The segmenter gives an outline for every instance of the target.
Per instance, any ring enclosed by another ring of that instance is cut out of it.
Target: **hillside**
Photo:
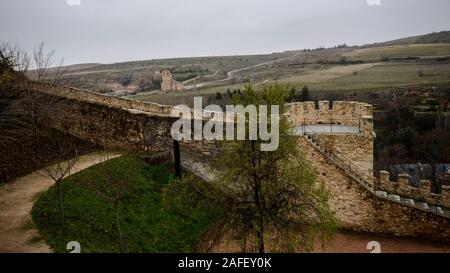
[[[242,87],[248,82],[258,87],[267,82],[279,82],[289,84],[299,89],[306,85],[312,87],[311,92],[380,90],[398,87],[413,86],[450,85],[450,30],[363,46],[324,48],[309,50],[288,51],[279,53],[236,56],[223,56],[159,59],[109,64],[82,64],[65,67],[66,73],[62,80],[63,84],[117,96],[128,96],[133,95],[136,99],[153,101],[168,104],[180,103],[195,95],[215,96],[217,92],[224,93],[229,89],[234,90]],[[171,70],[174,79],[185,83],[188,89],[180,93],[158,93],[159,86],[155,79],[155,73],[166,68]]]
[[[440,32],[436,32],[427,34],[403,38],[385,42],[381,43],[377,43],[373,45],[375,46],[395,45],[416,44],[433,44],[446,43],[450,43],[450,31],[442,31]]]
[[[293,54],[292,52],[283,52],[279,53],[256,55],[220,56],[202,57],[161,59],[138,61],[109,64],[93,64],[75,65],[64,67],[65,73],[63,84],[81,88],[88,89],[100,92],[132,92],[139,89],[145,91],[152,90],[152,82],[155,72],[159,71],[166,68],[170,69],[175,79],[181,81],[186,81],[194,78],[199,77],[198,82],[207,81],[219,80],[227,77],[227,72],[245,67],[251,66],[270,61],[284,58]]]

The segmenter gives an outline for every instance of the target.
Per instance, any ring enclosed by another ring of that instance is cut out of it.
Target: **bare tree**
[[[18,46],[10,43],[0,43],[0,64],[1,62],[0,80],[2,92],[0,98],[0,102],[2,106],[2,124],[5,124],[3,134],[6,130],[11,135],[12,130],[21,129],[20,134],[24,134],[23,130],[25,127],[23,123],[28,123],[29,133],[35,136],[35,147],[38,145],[37,138],[40,133],[38,129],[39,125],[43,125],[48,117],[52,115],[52,108],[57,98],[50,96],[44,96],[39,92],[39,83],[43,83],[54,85],[60,82],[66,70],[62,68],[63,58],[59,61],[55,61],[54,54],[55,50],[47,51],[45,47],[45,43],[41,42],[39,45],[35,46],[31,56],[25,51]],[[11,85],[15,82],[15,86]]]
[[[64,201],[62,187],[62,180],[71,173],[77,161],[78,157],[78,153],[77,148],[72,141],[68,139],[67,134],[60,139],[57,146],[59,150],[58,152],[60,157],[61,157],[59,162],[55,164],[45,167],[43,171],[45,175],[52,179],[55,183],[57,187],[58,194],[61,223],[63,225],[65,224],[64,207]]]
[[[133,183],[128,179],[123,177],[131,177],[132,167],[128,168],[115,168],[102,163],[98,165],[96,173],[91,175],[90,179],[89,179],[91,187],[99,197],[112,205],[114,210],[116,232],[120,250],[121,253],[125,252],[125,244],[122,230],[121,221],[120,206],[127,192],[131,190]],[[109,160],[110,156],[107,152],[105,156],[105,161]]]
[[[4,147],[15,143],[20,136],[27,134],[27,125],[20,116],[18,109],[16,109],[14,101],[21,89],[23,80],[28,69],[30,61],[28,54],[20,49],[20,48],[9,43],[1,43],[0,46],[0,107],[1,105],[0,114],[0,147]]]
[[[47,50],[43,41],[33,48],[31,67],[35,69],[26,74],[30,75],[31,79],[26,89],[25,95],[22,102],[23,107],[32,129],[35,141],[35,147],[39,146],[38,138],[42,133],[39,127],[48,125],[49,118],[55,114],[54,109],[57,102],[61,103],[57,97],[45,95],[37,91],[42,87],[38,86],[43,83],[52,85],[56,85],[64,75],[65,71],[62,67],[63,59],[56,61],[54,57],[55,50]]]
[[[31,60],[29,54],[18,46],[10,43],[5,42],[0,44],[0,61],[4,64],[11,69],[16,72],[16,80],[22,82],[22,77],[26,75],[30,66]]]
[[[62,67],[64,60],[65,59],[61,59],[57,62],[54,57],[55,51],[53,50],[47,51],[45,47],[45,43],[42,42],[33,48],[33,67],[34,69],[31,74],[33,80],[39,83],[47,83],[52,85],[56,85],[66,71]]]
[[[44,41],[34,46],[31,56],[17,45],[6,42],[0,44],[0,60],[14,71],[14,76],[17,82],[19,88],[25,89],[31,87],[25,84],[31,83],[26,77],[31,75],[31,81],[39,83],[45,83],[55,85],[60,82],[67,70],[63,68],[64,58],[57,60],[54,58],[55,50],[47,50]]]

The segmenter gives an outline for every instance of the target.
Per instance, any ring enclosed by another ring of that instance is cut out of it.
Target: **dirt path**
[[[31,213],[32,207],[39,194],[49,189],[54,183],[50,178],[46,177],[42,171],[37,171],[17,179],[0,187],[0,253],[10,252],[21,253],[52,252],[49,246],[42,240],[31,219]],[[92,153],[79,158],[71,174],[75,173],[102,162],[107,158],[104,153]],[[113,158],[121,155],[113,152],[113,154],[108,154],[108,158]]]
[[[431,242],[417,239],[403,238],[384,237],[368,235],[350,232],[339,232],[334,235],[332,240],[328,242],[325,249],[322,249],[320,243],[315,244],[314,249],[314,253],[370,253],[372,249],[368,250],[367,248],[369,242],[375,241],[380,243],[380,249],[381,253],[450,253],[450,246],[446,245],[441,245]],[[224,233],[213,245],[209,250],[210,253],[217,253],[238,252],[242,249],[238,242],[230,240],[230,234]]]
[[[209,86],[210,85],[219,83],[229,81],[235,76],[233,75],[243,71],[244,71],[260,67],[274,64],[278,62],[286,61],[299,56],[299,55],[303,54],[302,52],[298,52],[294,54],[294,55],[274,60],[261,63],[254,65],[249,66],[240,68],[230,71],[227,72],[227,78],[213,81],[209,82],[201,83],[197,85],[193,86],[186,86],[186,88],[190,89]]]

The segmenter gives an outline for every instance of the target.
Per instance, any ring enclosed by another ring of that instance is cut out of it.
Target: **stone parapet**
[[[442,193],[433,193],[431,190],[431,181],[427,180],[420,180],[419,187],[412,187],[410,181],[411,177],[407,174],[398,174],[398,181],[393,181],[390,179],[390,175],[388,171],[382,170],[379,174],[379,181],[377,185],[377,188],[386,192],[399,195],[403,197],[421,201],[425,202],[431,205],[444,207],[446,208],[450,208],[450,186],[442,186]]]
[[[364,127],[371,131],[373,127],[372,112],[372,106],[368,104],[358,102],[336,101],[332,103],[332,107],[330,107],[331,103],[328,101],[319,101],[316,108],[316,103],[312,101],[305,102],[298,102],[286,104],[286,115],[294,127],[297,127],[302,125],[321,124],[334,124]]]

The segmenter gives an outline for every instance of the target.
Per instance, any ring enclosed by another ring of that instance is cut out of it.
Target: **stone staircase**
[[[377,177],[370,176],[353,164],[351,160],[342,155],[337,153],[332,150],[323,148],[314,133],[310,133],[303,135],[313,147],[326,157],[328,161],[343,171],[360,185],[377,197],[383,199],[430,213],[447,218],[450,218],[450,209],[432,205],[422,201],[416,200],[398,195],[389,193],[385,191],[380,191],[375,188]]]
[[[322,147],[314,134],[305,134],[306,138],[311,145],[313,146],[322,154],[332,163],[337,167],[342,170],[350,176],[362,186],[369,191],[373,193],[375,192],[373,180],[375,179],[370,176],[353,164],[352,160],[351,160],[343,155],[336,153],[329,149],[326,149]]]

